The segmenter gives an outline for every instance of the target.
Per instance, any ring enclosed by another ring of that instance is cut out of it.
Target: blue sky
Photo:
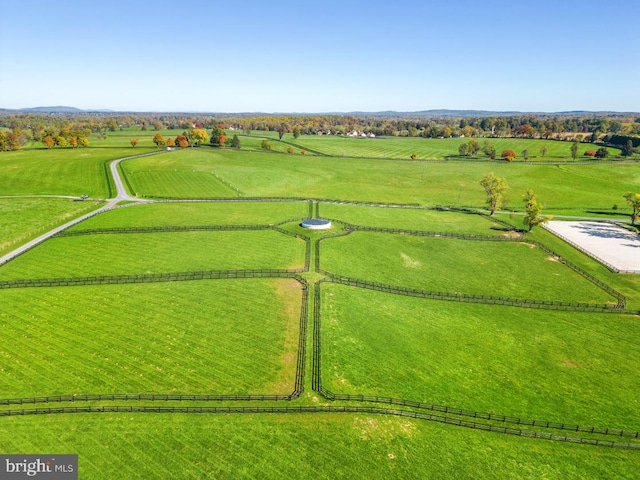
[[[567,0],[509,1],[340,1],[308,2],[243,0],[238,2],[199,1],[181,2],[139,0],[100,2],[70,0],[21,2],[0,0],[0,107],[13,108],[54,105],[141,111],[290,112],[375,111],[387,110],[412,111],[436,108],[535,111],[592,110],[640,111],[640,2],[636,0],[614,0],[595,2]]]

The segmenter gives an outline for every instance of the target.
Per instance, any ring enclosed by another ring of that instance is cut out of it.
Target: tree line
[[[235,131],[277,131],[280,138],[286,133],[295,135],[329,133],[333,135],[344,135],[353,131],[380,136],[390,136],[436,138],[460,137],[505,138],[509,137],[555,139],[608,144],[624,146],[630,138],[634,148],[640,147],[640,117],[619,114],[585,115],[566,115],[554,114],[469,117],[398,117],[366,115],[263,115],[169,114],[83,114],[46,115],[33,113],[0,115],[0,131],[4,128],[1,149],[16,149],[28,141],[42,141],[47,135],[55,140],[59,135],[51,135],[63,130],[90,131],[84,137],[88,139],[91,134],[103,135],[119,130],[138,128],[142,131],[179,130],[185,131],[195,128],[209,130],[232,127]]]

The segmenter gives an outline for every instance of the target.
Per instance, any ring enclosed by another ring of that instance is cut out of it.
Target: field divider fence
[[[146,406],[138,406],[132,405],[126,406],[110,405],[103,406],[48,407],[44,408],[12,410],[0,410],[0,416],[8,417],[15,416],[86,413],[157,413],[188,414],[298,414],[321,413],[335,414],[339,413],[356,414],[387,415],[431,421],[450,425],[524,437],[627,450],[640,450],[640,443],[619,442],[594,438],[586,438],[499,426],[420,412],[397,409],[357,406],[274,406],[254,407],[240,406],[216,407]]]
[[[83,277],[67,278],[22,279],[16,280],[0,281],[0,289],[41,287],[77,286],[94,285],[152,283],[182,281],[247,278],[292,278],[299,279],[299,273],[303,273],[305,269],[249,269],[247,270],[216,270],[175,272],[165,273]]]
[[[386,284],[339,275],[321,269],[317,272],[324,274],[329,282],[360,288],[388,293],[420,298],[468,303],[489,304],[530,308],[568,311],[610,313],[620,313],[620,306],[613,304],[599,304],[583,302],[566,302],[550,300],[542,300],[500,296],[494,296],[479,294],[468,294],[456,292],[450,292],[434,291]]]

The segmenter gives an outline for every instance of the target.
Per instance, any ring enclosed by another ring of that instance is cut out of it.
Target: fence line
[[[354,287],[413,297],[469,303],[488,304],[543,309],[568,311],[610,313],[620,313],[621,307],[617,304],[597,304],[582,302],[566,302],[547,300],[526,299],[513,297],[493,296],[478,294],[467,294],[455,292],[440,292],[379,283],[340,275],[322,270],[318,272],[328,276],[327,280],[331,282]]]
[[[131,406],[122,406],[115,405],[111,406],[54,407],[14,410],[0,410],[0,416],[8,417],[13,416],[84,413],[158,413],[207,414],[270,414],[339,413],[354,413],[398,416],[436,422],[450,425],[530,438],[535,438],[611,448],[630,450],[640,450],[640,444],[628,442],[619,442],[594,438],[586,438],[553,434],[553,433],[504,427],[443,416],[399,409],[355,406],[293,406],[247,407],[243,406],[231,407]]]
[[[275,228],[286,223],[297,222],[302,222],[304,218],[289,218],[278,222],[267,224],[223,224],[201,225],[167,226],[126,227],[101,228],[69,231],[65,230],[53,236],[56,237],[64,237],[88,235],[103,234],[128,234],[151,233],[177,232],[198,231],[228,231],[251,230],[263,230],[274,229],[291,236],[291,232]],[[306,238],[301,236],[297,235],[297,238]]]
[[[149,283],[198,280],[248,278],[291,278],[300,279],[298,273],[304,273],[304,269],[256,269],[252,270],[218,270],[178,272],[150,274],[103,276],[68,278],[28,279],[13,280],[0,282],[0,289],[40,287],[77,286],[92,285],[117,284]]]

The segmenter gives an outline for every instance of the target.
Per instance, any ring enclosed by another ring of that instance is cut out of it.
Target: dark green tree
[[[234,134],[234,135],[231,142],[231,147],[240,149],[241,147],[240,139],[239,138],[237,134]]]
[[[577,157],[578,150],[579,146],[578,142],[573,142],[570,149],[572,158],[574,161]]]

